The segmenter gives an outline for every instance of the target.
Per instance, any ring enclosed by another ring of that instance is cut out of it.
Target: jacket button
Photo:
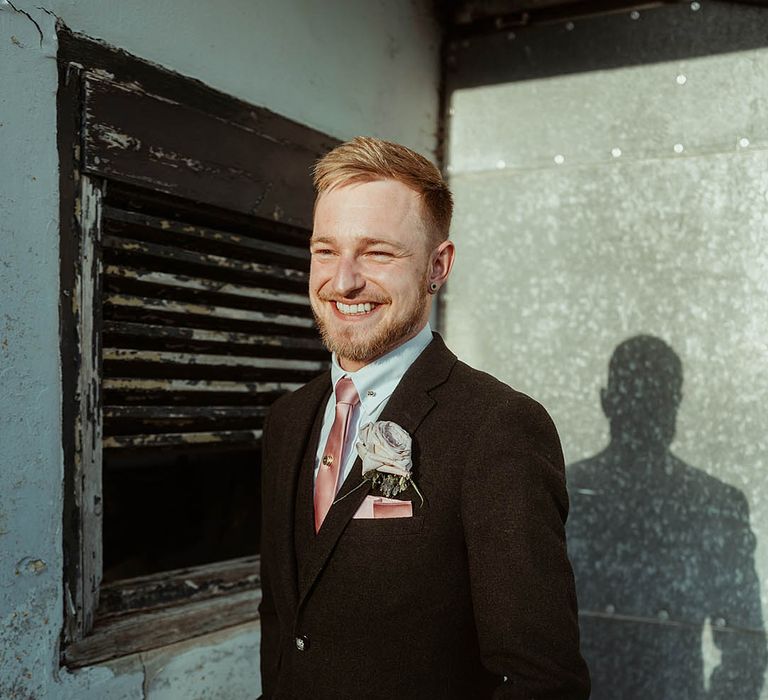
[[[297,650],[301,652],[306,651],[309,646],[309,639],[305,636],[297,636],[295,639],[295,645]]]

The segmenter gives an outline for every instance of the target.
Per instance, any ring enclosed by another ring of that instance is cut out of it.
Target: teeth
[[[376,306],[376,304],[368,303],[353,304],[349,305],[341,302],[336,302],[337,309],[342,313],[346,315],[350,315],[361,314],[369,312]]]

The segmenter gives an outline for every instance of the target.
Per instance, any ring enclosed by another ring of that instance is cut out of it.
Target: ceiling
[[[635,9],[647,9],[661,5],[678,4],[690,5],[698,0],[436,0],[435,5],[447,28],[465,32],[471,28],[473,32],[500,30],[510,27],[561,21],[566,19],[619,12]],[[768,0],[725,0],[739,4],[746,4],[767,7]],[[713,0],[699,0],[707,3]]]
[[[492,22],[502,18],[511,21],[516,15],[520,23],[563,19],[569,17],[620,11],[638,7],[656,6],[670,1],[675,2],[680,0],[592,0],[448,0],[438,4],[442,7],[443,17],[449,24],[462,25]]]

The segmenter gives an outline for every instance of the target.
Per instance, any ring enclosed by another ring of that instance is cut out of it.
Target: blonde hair
[[[359,182],[366,182],[384,179],[392,179],[401,182],[416,192],[421,198],[426,227],[434,244],[439,244],[448,238],[453,208],[453,197],[438,168],[421,155],[401,145],[371,137],[359,136],[337,147],[318,160],[314,167],[314,185],[317,198],[333,188]]]

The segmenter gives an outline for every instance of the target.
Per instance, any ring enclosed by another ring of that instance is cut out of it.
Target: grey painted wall
[[[205,82],[211,86],[342,138],[364,132],[398,140],[429,154],[435,147],[438,75],[438,33],[427,12],[428,2],[289,1],[206,3],[103,3],[87,0],[51,0],[43,11],[36,2],[0,0],[0,400],[0,444],[3,450],[0,479],[0,698],[129,699],[253,698],[259,693],[258,625],[247,625],[172,647],[72,673],[58,667],[58,642],[62,621],[62,561],[61,532],[62,474],[58,321],[58,187],[55,99],[57,87],[55,13],[73,29]]]
[[[703,3],[675,8],[675,22],[655,21],[652,11],[474,40],[455,46],[453,66],[463,86],[451,95],[449,167],[458,208],[453,233],[459,256],[443,302],[447,341],[462,358],[541,400],[552,413],[564,443],[572,505],[568,542],[577,575],[585,650],[595,678],[595,698],[767,698],[764,624],[768,594],[768,450],[766,395],[768,304],[768,49],[759,47],[652,63],[673,28],[688,41],[715,20],[722,34],[738,38],[746,22],[767,37],[768,11]],[[534,71],[543,44],[557,48],[564,70],[533,79],[491,83],[461,75],[465,63],[482,73],[483,56],[494,56],[493,75],[504,53],[503,41]],[[600,42],[626,33],[624,44],[648,53],[630,65],[574,72],[568,51],[596,44],[598,22]],[[635,337],[616,354],[609,383],[608,362],[621,343]],[[655,22],[655,32],[643,34],[643,23]]]

